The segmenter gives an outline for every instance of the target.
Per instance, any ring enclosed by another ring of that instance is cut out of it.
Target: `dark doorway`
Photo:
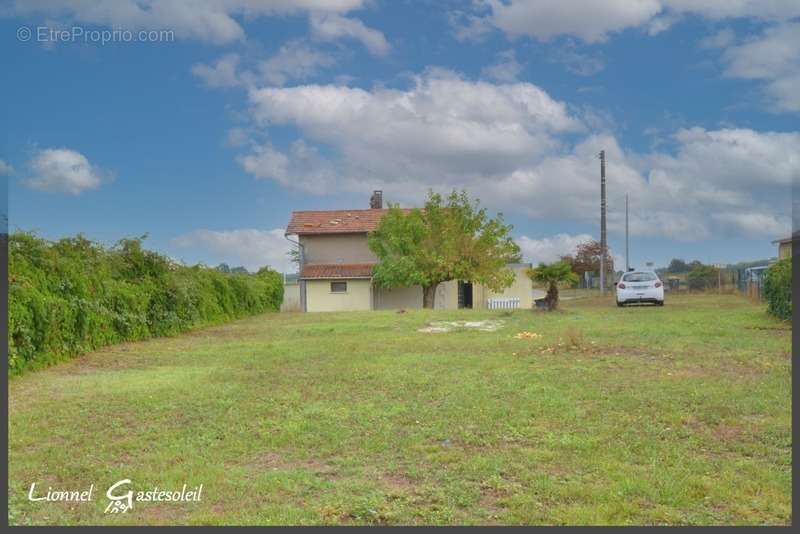
[[[458,281],[458,308],[473,308],[472,291],[472,282]]]

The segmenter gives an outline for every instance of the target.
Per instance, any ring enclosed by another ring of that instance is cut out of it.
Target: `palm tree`
[[[528,269],[527,274],[531,279],[534,282],[547,287],[547,293],[544,300],[546,309],[550,311],[557,309],[559,296],[558,290],[559,284],[561,286],[574,284],[578,282],[578,278],[577,274],[573,272],[569,263],[563,261],[560,261],[549,264],[541,263],[535,268]]]

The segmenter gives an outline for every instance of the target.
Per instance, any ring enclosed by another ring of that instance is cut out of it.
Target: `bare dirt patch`
[[[379,478],[380,482],[386,487],[390,495],[405,495],[414,494],[416,487],[416,483],[408,476],[402,473],[393,472],[395,473],[383,473]]]
[[[738,425],[720,424],[713,428],[712,435],[718,440],[726,442],[734,440],[740,436],[744,432],[744,428]]]
[[[456,330],[474,330],[488,332],[493,332],[498,330],[506,324],[501,320],[484,320],[480,321],[433,321],[428,323],[425,327],[418,329],[418,332],[429,333],[441,333],[450,332]]]

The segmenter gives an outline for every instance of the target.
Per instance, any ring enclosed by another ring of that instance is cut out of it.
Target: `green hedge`
[[[792,286],[792,269],[791,258],[785,258],[770,266],[766,273],[764,283],[764,294],[768,304],[768,312],[784,320],[790,320],[792,315],[792,304],[791,300]]]
[[[35,368],[113,343],[173,335],[196,326],[217,323],[244,316],[279,309],[283,296],[282,276],[267,267],[255,274],[229,274],[201,266],[188,267],[177,264],[163,256],[142,248],[140,239],[123,239],[115,247],[107,248],[79,236],[51,242],[28,233],[19,232],[9,235],[9,297],[8,363],[9,375]]]

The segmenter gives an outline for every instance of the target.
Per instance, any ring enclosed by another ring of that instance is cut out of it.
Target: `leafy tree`
[[[600,269],[601,247],[601,243],[595,240],[592,240],[578,244],[575,255],[571,262],[572,270],[582,276],[585,272],[594,273],[599,273]],[[606,273],[614,273],[614,265],[613,258],[608,247],[606,247],[605,259]]]
[[[559,294],[559,286],[566,286],[574,284],[578,282],[578,276],[567,262],[561,261],[549,264],[541,263],[535,268],[528,269],[527,273],[533,282],[548,287],[547,292],[544,300],[546,309],[549,311],[555,310],[558,306]]]
[[[688,284],[690,289],[697,290],[707,289],[717,284],[718,278],[718,270],[716,267],[709,265],[704,265],[699,262],[696,262],[700,265],[695,265],[688,274],[687,277]]]
[[[226,273],[230,273],[231,271],[230,267],[225,263],[219,263],[221,264],[217,265],[215,269],[221,272]]]
[[[249,272],[245,267],[241,266],[237,266],[230,269],[230,273],[237,274],[249,274]]]
[[[508,263],[523,263],[524,261],[523,255],[522,254],[520,250],[518,253],[510,257]]]
[[[423,307],[433,308],[435,303],[435,291],[438,284],[452,280],[463,280],[482,284],[493,290],[500,290],[513,284],[513,273],[504,266],[519,256],[519,248],[509,236],[512,227],[504,223],[501,215],[491,219],[476,199],[473,204],[464,191],[453,190],[445,200],[440,194],[430,191],[424,208],[404,211],[394,204],[382,218],[378,227],[369,237],[369,247],[380,260],[373,270],[373,281],[379,287],[404,287],[416,285],[423,286]]]
[[[674,273],[682,273],[690,271],[690,266],[682,259],[675,258],[671,260],[671,261],[666,270],[667,272]]]

